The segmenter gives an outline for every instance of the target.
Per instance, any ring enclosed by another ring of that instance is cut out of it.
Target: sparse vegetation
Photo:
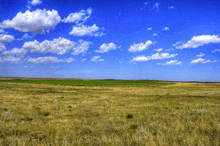
[[[45,116],[49,116],[51,114],[48,112],[44,112],[43,116],[44,115]]]
[[[127,114],[127,118],[133,118],[133,114]]]
[[[220,83],[178,83],[159,86],[135,86],[131,85],[123,86],[72,86],[26,84],[0,83],[0,145],[4,146],[11,145],[25,146],[32,145],[52,145],[63,145],[67,146],[76,145],[126,145],[143,146],[148,145],[152,146],[161,145],[180,145],[193,145],[216,146],[220,145],[220,90]]]

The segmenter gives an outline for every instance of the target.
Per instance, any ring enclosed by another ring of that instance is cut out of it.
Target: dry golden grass
[[[207,146],[220,146],[220,83],[178,83],[170,85],[156,86],[72,86],[50,85],[28,84],[4,83],[0,83],[0,145],[6,146],[24,146],[29,145],[56,146],[61,145],[65,146],[76,145],[133,145],[142,146],[146,145],[153,146],[159,145],[164,146],[168,145]],[[132,114],[134,118],[127,118],[127,114]]]

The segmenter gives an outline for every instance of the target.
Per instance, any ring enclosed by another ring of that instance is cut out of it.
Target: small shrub
[[[133,114],[127,114],[127,118],[133,118]]]
[[[71,104],[70,106],[69,104],[68,108],[72,108]]]
[[[137,129],[138,125],[136,124],[132,124],[131,123],[130,128],[134,130]]]
[[[48,112],[44,112],[43,116],[44,115],[45,116],[49,116],[50,113]]]
[[[38,110],[40,110],[40,107],[35,108]]]

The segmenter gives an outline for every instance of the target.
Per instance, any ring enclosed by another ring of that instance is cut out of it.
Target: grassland
[[[162,85],[173,84],[175,83],[169,82],[162,82],[154,81],[136,80],[138,81],[130,80],[92,80],[74,79],[70,80],[72,79],[64,80],[66,79],[23,79],[17,78],[13,79],[9,78],[2,78],[4,79],[0,79],[0,82],[20,83],[25,83],[42,84],[52,84],[57,85],[82,86],[106,86],[123,85],[133,85],[137,86],[140,85],[144,86],[153,85]]]
[[[179,83],[162,85],[153,85],[143,86],[125,85],[109,86],[104,85],[100,86],[84,86],[41,84],[0,82],[0,145],[34,146],[38,145],[47,146],[94,145],[114,145],[155,146],[159,145],[164,146],[168,145],[207,146],[220,146],[220,83]]]

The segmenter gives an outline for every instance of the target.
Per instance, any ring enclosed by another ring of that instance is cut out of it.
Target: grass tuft
[[[127,116],[128,120],[129,118],[133,118],[133,114],[127,114],[126,118]]]

